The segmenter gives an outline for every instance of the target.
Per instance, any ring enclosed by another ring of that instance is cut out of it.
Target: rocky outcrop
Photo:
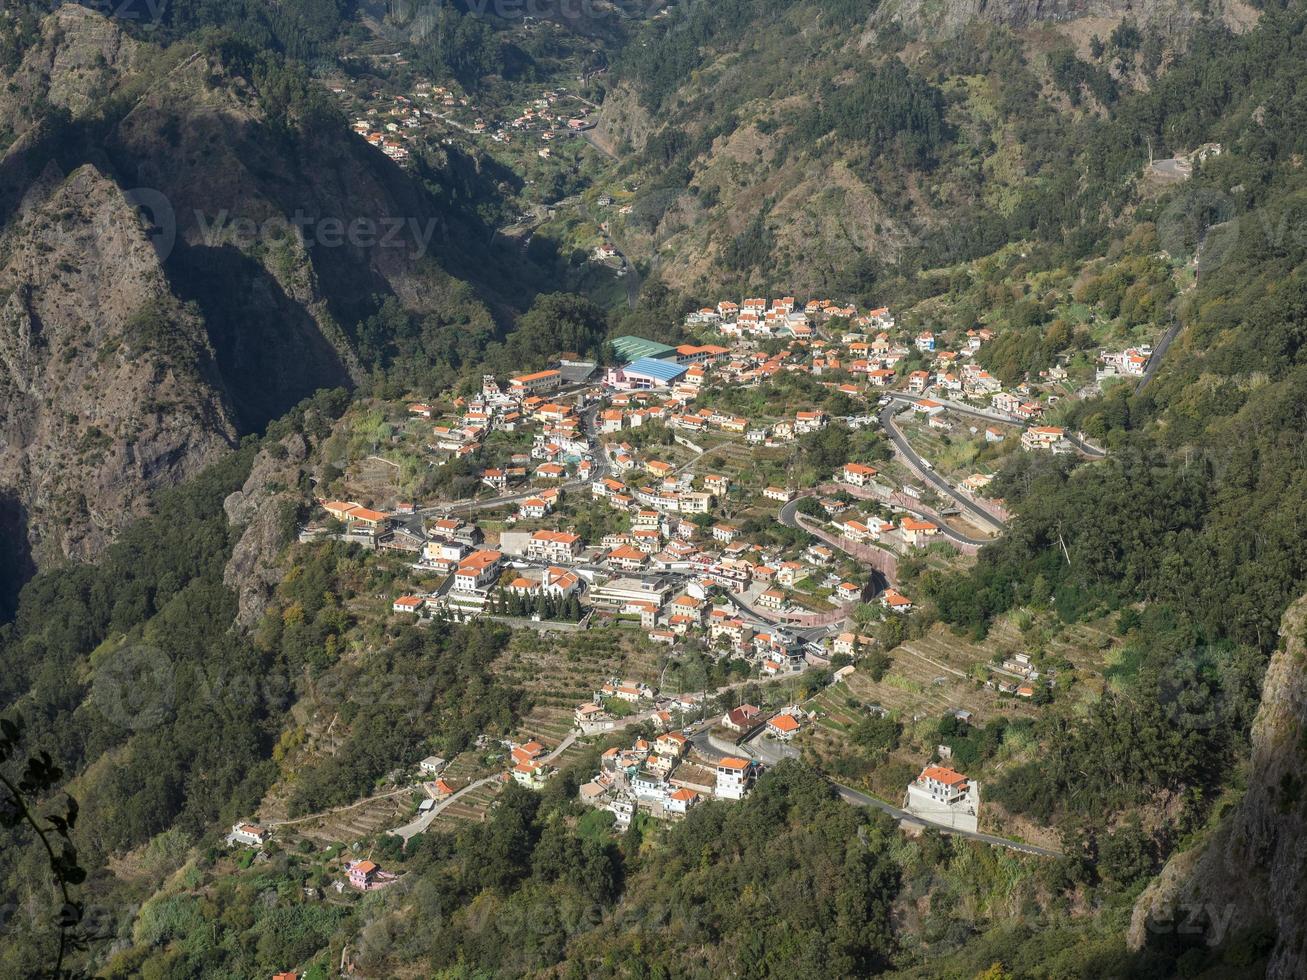
[[[424,185],[351,133],[315,84],[288,70],[270,95],[215,54],[180,45],[164,50],[126,35],[118,22],[83,7],[68,4],[50,14],[12,72],[0,78],[0,182],[0,494],[13,527],[25,527],[38,566],[63,557],[92,558],[128,519],[145,511],[151,489],[184,479],[247,432],[258,431],[321,388],[349,387],[364,375],[346,329],[373,312],[377,296],[394,296],[415,314],[447,305],[451,279],[427,254],[438,238],[453,239],[443,211]]]
[[[1136,904],[1128,937],[1131,948],[1142,948],[1154,933],[1186,928],[1215,946],[1233,941],[1242,934],[1269,929],[1277,937],[1266,975],[1273,980],[1307,977],[1307,791],[1301,760],[1307,744],[1307,600],[1306,596],[1288,609],[1281,623],[1282,642],[1266,671],[1259,711],[1253,727],[1247,789],[1242,800],[1202,849],[1176,855]]]
[[[133,207],[115,183],[92,166],[84,166],[62,179],[47,173],[0,236],[0,473],[0,487],[24,512],[31,550],[38,562],[61,557],[91,558],[128,521],[146,511],[150,491],[185,479],[234,445],[237,431],[216,385],[217,373],[202,321],[173,297],[153,245]]]
[[[293,532],[293,517],[305,499],[300,487],[313,470],[313,445],[302,432],[294,432],[276,443],[260,450],[241,489],[230,494],[224,501],[224,510],[230,525],[241,533],[224,571],[224,583],[236,593],[238,604],[236,627],[246,631],[257,625],[266,610],[281,576],[280,557]]]
[[[0,130],[20,135],[38,123],[43,107],[47,105],[67,110],[75,118],[118,84],[136,78],[144,48],[109,19],[83,6],[67,4],[56,8],[40,25],[41,43],[29,47],[0,94]]]

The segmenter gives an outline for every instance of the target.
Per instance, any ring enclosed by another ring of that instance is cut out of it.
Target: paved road
[[[406,787],[362,799],[349,804],[336,807],[323,811],[294,818],[257,821],[269,829],[295,825],[324,818],[362,806],[366,804],[396,796],[408,791]]]
[[[1104,459],[1107,455],[1106,451],[1093,446],[1081,439],[1077,436],[1069,432],[1064,432],[1064,438],[1083,455],[1092,459]]]
[[[1147,385],[1155,374],[1167,350],[1178,334],[1182,326],[1180,321],[1176,320],[1168,329],[1155,347],[1146,365],[1144,373],[1137,390],[1142,391]]]
[[[387,831],[388,835],[401,837],[405,842],[426,830],[430,824],[443,810],[456,801],[484,786],[502,779],[502,773],[495,773],[468,784],[437,804],[430,810],[421,814],[411,822],[400,827]]]
[[[918,455],[894,423],[894,417],[904,404],[913,401],[901,396],[892,396],[890,402],[881,410],[880,423],[897,451],[910,461],[924,480],[942,494],[955,502],[959,508],[977,520],[981,526],[1000,532],[1006,530],[1006,524],[989,513],[934,472],[929,463]],[[941,528],[947,536],[963,539],[970,543],[984,545],[989,539],[971,539],[952,529]],[[993,416],[986,414],[979,417],[989,418]]]
[[[877,595],[887,588],[896,587],[896,582],[891,580],[887,574],[879,569],[872,567],[860,556],[844,551],[852,558],[859,561],[870,571],[872,595]],[[800,522],[797,507],[800,497],[783,505],[778,514],[778,520],[782,525],[803,530],[809,530]],[[841,547],[833,541],[826,541],[834,547]]]
[[[1024,420],[995,410],[978,408],[964,402],[943,398],[929,398],[901,392],[893,392],[888,397],[893,401],[913,405],[923,401],[931,401],[943,405],[952,412],[982,420],[1017,425],[1025,425]]]
[[[466,785],[429,810],[403,826],[387,831],[389,835],[401,837],[406,842],[413,837],[425,831],[434,820],[446,807],[483,786],[499,781],[503,778],[503,773],[494,773]],[[549,764],[573,744],[580,734],[572,730],[554,750],[542,757],[541,761]]]
[[[1062,856],[1061,852],[985,833],[956,830],[910,813],[874,797],[838,783],[833,783],[841,798],[854,805],[879,809],[903,824],[934,828],[944,833],[962,837],[1032,855],[1057,858]]]
[[[974,539],[962,534],[942,521],[931,516],[896,503],[892,506],[898,506],[919,518],[937,524],[943,536],[957,543],[973,545],[978,547],[990,543],[993,538]],[[783,506],[778,515],[779,522],[783,525],[810,531],[800,520],[796,499]],[[874,595],[895,584],[882,571],[872,568]],[[861,557],[846,550],[845,553],[857,560],[864,561]],[[896,558],[901,557],[888,549],[881,547]],[[832,541],[825,542],[835,547],[841,546]],[[867,547],[877,547],[868,543]]]
[[[1189,179],[1192,175],[1192,164],[1175,158],[1169,158],[1152,161],[1151,168],[1154,175],[1167,180],[1180,181]]]

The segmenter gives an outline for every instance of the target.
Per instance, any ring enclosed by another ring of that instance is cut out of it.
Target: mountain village
[[[723,301],[690,314],[685,323],[699,341],[673,346],[632,335],[612,340],[610,368],[569,353],[512,377],[485,376],[478,391],[434,403],[408,402],[391,441],[414,448],[430,467],[465,471],[465,497],[443,501],[321,499],[318,516],[300,529],[301,541],[335,537],[393,557],[436,586],[390,597],[391,615],[422,625],[489,617],[560,640],[606,623],[640,631],[670,666],[688,645],[781,690],[815,670],[846,687],[880,645],[871,627],[910,617],[914,599],[900,584],[900,563],[960,563],[1004,531],[1006,510],[987,488],[1006,453],[1039,452],[1100,457],[1104,451],[1047,420],[1077,390],[1064,369],[1006,388],[977,362],[990,330],[904,331],[889,311],[783,298]],[[580,794],[583,803],[611,812],[620,830],[638,813],[676,820],[705,798],[741,799],[766,767],[798,753],[824,723],[820,692],[760,708],[723,689],[673,693],[634,679],[612,677],[572,709],[571,732],[551,749],[534,734],[504,743],[500,779],[539,789],[554,775],[567,745],[641,726],[654,733],[608,749]],[[912,825],[975,833],[979,824],[979,784],[951,768],[944,745],[886,808]],[[1028,654],[1017,652],[974,673],[975,690],[1010,709],[1035,710],[1057,686],[1056,670],[1041,670]],[[407,839],[491,780],[492,773],[458,783],[440,759],[424,760],[417,782],[424,798],[413,821],[391,831]],[[1102,351],[1096,379],[1141,373],[1146,353]],[[971,447],[946,465],[927,456],[942,440]],[[795,466],[827,434],[836,455]],[[969,723],[973,706],[962,705],[952,713]]]

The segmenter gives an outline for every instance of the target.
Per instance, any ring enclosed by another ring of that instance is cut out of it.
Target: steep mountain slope
[[[235,443],[237,429],[221,388],[218,368],[202,320],[170,293],[167,277],[133,207],[116,184],[92,166],[84,165],[62,180],[52,173],[8,224],[0,241],[0,294],[5,298],[0,310],[0,482],[27,526],[38,563],[60,556],[93,557],[123,524],[141,513],[151,490],[183,480]]]
[[[0,241],[6,302],[0,367],[7,431],[0,471],[7,527],[24,531],[34,555],[19,547],[7,561],[8,594],[32,567],[61,556],[91,558],[127,519],[140,513],[150,490],[187,477],[244,432],[257,431],[318,388],[357,385],[376,365],[378,340],[360,357],[356,327],[390,296],[409,314],[449,324],[493,322],[475,294],[443,269],[435,254],[480,258],[466,243],[486,239],[475,222],[431,193],[469,177],[420,164],[416,173],[403,170],[350,133],[324,92],[299,69],[228,41],[160,49],[129,37],[112,21],[84,7],[62,6],[31,31],[0,88],[0,129],[8,146],[0,162]]]
[[[622,158],[629,183],[638,185],[631,215],[613,231],[631,253],[651,264],[674,289],[708,295],[725,286],[832,294],[882,302],[895,272],[980,256],[1031,229],[1052,196],[1077,225],[1088,216],[1066,209],[1067,183],[1086,166],[1074,153],[1085,124],[1111,117],[1125,95],[1152,87],[1179,52],[1204,33],[1246,30],[1258,12],[1240,3],[1201,5],[1183,2],[1047,4],[1016,2],[976,4],[887,3],[871,8],[813,0],[776,5],[740,1],[656,19],[618,62],[613,90],[605,101],[594,138]],[[1143,119],[1127,145],[1141,160],[1146,154]],[[1176,140],[1153,138],[1157,150],[1190,148]]]
[[[1301,758],[1307,736],[1307,600],[1301,598],[1285,613],[1281,632],[1282,642],[1267,668],[1260,707],[1253,726],[1248,788],[1239,804],[1229,813],[1203,847],[1177,855],[1144,894],[1135,908],[1128,941],[1137,949],[1179,930],[1215,946],[1265,931],[1277,936],[1266,976],[1272,980],[1288,980],[1307,974],[1307,898],[1301,885],[1307,880],[1307,792],[1301,772]]]
[[[996,2],[982,0],[942,3],[925,0],[892,0],[881,5],[879,16],[897,21],[920,36],[926,31],[955,30],[978,20],[1020,28],[1043,22],[1063,23],[1091,19],[1114,26],[1124,17],[1130,17],[1144,26],[1158,28],[1172,36],[1183,35],[1205,20],[1216,19],[1234,27],[1246,24],[1256,16],[1253,7],[1238,0],[1218,0],[1212,3],[1201,3],[1188,0],[1117,0],[1003,0]]]

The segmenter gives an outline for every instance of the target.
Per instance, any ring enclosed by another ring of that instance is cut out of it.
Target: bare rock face
[[[262,618],[282,574],[279,559],[293,529],[291,520],[304,498],[298,489],[312,466],[312,445],[302,433],[292,433],[273,446],[259,450],[244,486],[224,500],[224,510],[231,526],[243,530],[224,571],[224,583],[236,593],[238,605],[236,628],[251,630]]]
[[[1307,976],[1307,809],[1307,783],[1302,774],[1302,756],[1307,744],[1307,600],[1305,596],[1287,610],[1281,625],[1282,642],[1267,668],[1259,711],[1253,727],[1248,786],[1243,799],[1201,851],[1178,854],[1136,904],[1128,937],[1132,949],[1146,945],[1150,933],[1183,926],[1218,946],[1243,932],[1269,928],[1277,937],[1266,976],[1272,980],[1291,980]]]
[[[178,46],[164,50],[124,33],[120,23],[83,7],[66,4],[48,16],[14,68],[0,75],[0,398],[0,526],[31,543],[16,560],[24,573],[64,558],[93,558],[131,518],[145,513],[151,490],[186,479],[248,432],[256,432],[320,389],[352,386],[364,374],[345,329],[372,312],[376,295],[392,295],[415,313],[439,306],[450,277],[425,255],[434,237],[449,236],[441,207],[421,183],[353,135],[306,80],[295,94],[259,92],[254,81],[213,54]],[[16,563],[0,553],[0,590]],[[261,509],[240,521],[272,528]]]
[[[41,43],[29,48],[0,95],[0,129],[22,134],[34,124],[33,111],[40,101],[68,110],[74,117],[84,111],[115,82],[136,76],[144,49],[110,20],[82,6],[67,4],[59,7],[41,22]]]
[[[127,522],[145,512],[150,491],[186,479],[233,445],[237,434],[221,397],[215,390],[213,356],[202,323],[172,296],[154,248],[133,207],[114,182],[88,164],[62,179],[48,173],[0,235],[0,478],[0,490],[22,507],[36,564],[48,559],[92,557]]]

